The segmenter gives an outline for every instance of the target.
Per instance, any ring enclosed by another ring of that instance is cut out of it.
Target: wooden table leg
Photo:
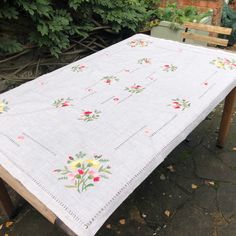
[[[9,219],[10,218],[13,216],[14,212],[14,207],[11,200],[4,183],[2,179],[0,177],[0,203],[3,208],[4,211]]]
[[[234,109],[234,103],[236,99],[236,86],[229,94],[226,98],[225,101],[224,108],[221,121],[220,127],[217,144],[218,147],[223,148],[229,131],[231,120]]]

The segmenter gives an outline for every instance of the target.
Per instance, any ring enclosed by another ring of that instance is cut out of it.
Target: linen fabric
[[[141,34],[137,34],[132,37],[87,57],[38,78],[0,95],[0,164],[17,179],[71,229],[78,235],[87,236],[94,235],[110,215],[163,160],[225,97],[236,85],[236,55],[225,51],[194,46],[155,38]]]

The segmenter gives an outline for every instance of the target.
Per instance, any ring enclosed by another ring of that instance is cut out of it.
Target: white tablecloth
[[[164,159],[209,113],[236,85],[236,55],[219,50],[197,47],[138,34],[130,38],[108,48],[16,88],[0,95],[0,164],[16,178],[78,235],[94,235],[109,216],[124,200]]]

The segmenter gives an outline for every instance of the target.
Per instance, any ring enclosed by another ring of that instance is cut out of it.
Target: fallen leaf
[[[7,234],[3,235],[6,236],[10,236]]]
[[[169,210],[165,210],[164,214],[168,217],[170,216],[171,212]]]
[[[111,229],[111,224],[107,224],[106,227],[107,229]]]
[[[0,227],[0,231],[3,227],[3,226],[1,223]]]
[[[121,219],[120,221],[119,219],[119,223],[122,225],[123,225],[127,222],[126,221],[125,219]]]
[[[235,147],[231,150],[236,151],[236,147]]]
[[[193,189],[197,189],[199,187],[195,184],[192,184],[191,187]]]
[[[9,228],[12,224],[13,225],[14,222],[10,221],[9,221],[7,222],[6,222],[5,226],[7,227],[5,228]]]
[[[171,171],[169,172],[175,172],[175,170],[173,166],[171,165],[166,168],[169,170]]]
[[[204,182],[208,185],[214,186],[215,184],[215,182],[213,181],[206,181]]]
[[[161,174],[160,176],[160,180],[166,180],[166,178],[164,174]]]
[[[147,216],[147,215],[143,213],[142,216],[144,218],[148,217]]]

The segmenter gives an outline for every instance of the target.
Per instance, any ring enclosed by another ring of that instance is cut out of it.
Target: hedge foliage
[[[147,19],[151,17],[152,13],[152,6],[158,2],[158,0],[62,0],[58,1],[54,0],[0,0],[0,53],[14,53],[23,50],[24,48],[34,46],[49,49],[52,55],[58,56],[62,50],[68,48],[71,38],[80,36],[85,37],[93,30],[100,25],[110,26],[113,32],[119,32],[124,29],[128,29],[135,32],[139,29]]]

